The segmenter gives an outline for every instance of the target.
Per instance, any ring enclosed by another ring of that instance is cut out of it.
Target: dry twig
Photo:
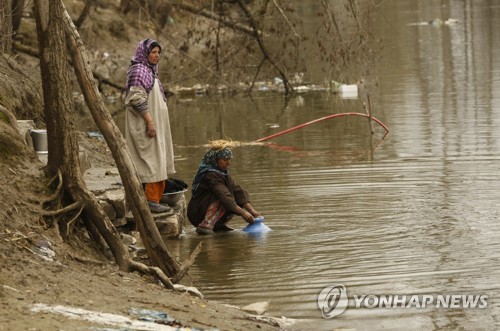
[[[181,266],[179,271],[172,279],[172,283],[177,283],[186,275],[188,270],[194,262],[194,261],[196,257],[199,253],[200,252],[204,242],[200,242],[190,256]]]

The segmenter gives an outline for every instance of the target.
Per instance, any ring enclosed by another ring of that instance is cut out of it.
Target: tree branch
[[[276,1],[277,0],[273,0],[275,6],[281,14],[282,15],[284,19],[290,27],[294,34],[296,38],[299,38],[299,36],[297,32],[295,30],[293,26],[286,15],[285,14],[281,8]]]
[[[257,24],[253,16],[242,0],[236,0],[240,7],[247,17],[253,30],[253,34],[252,35],[256,40],[266,60],[270,62],[272,66],[276,69],[282,78],[283,82],[286,92],[294,91],[290,83],[288,79],[286,74],[282,71],[272,59],[267,50],[261,37],[261,34],[257,26]]]
[[[251,36],[253,36],[255,32],[253,28],[242,24],[233,22],[228,17],[215,14],[211,11],[203,9],[199,9],[184,3],[176,2],[172,2],[172,5],[177,8],[191,13],[193,14],[202,16],[219,22],[223,25],[230,28],[243,32]],[[256,31],[260,34],[262,32]]]
[[[39,58],[39,54],[38,50],[28,47],[14,41],[13,45],[14,49],[25,54],[35,57]],[[93,76],[97,79],[102,83],[106,84],[124,93],[125,89],[126,88],[122,85],[124,84],[119,84],[103,77],[99,74],[97,72],[93,71]],[[73,65],[72,61],[69,61],[71,65]]]

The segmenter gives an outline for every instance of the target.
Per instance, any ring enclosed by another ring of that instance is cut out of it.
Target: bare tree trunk
[[[12,50],[12,0],[0,0],[0,53],[5,53],[10,54]]]
[[[45,119],[48,137],[48,157],[47,170],[52,174],[56,174],[60,166],[70,162],[79,168],[77,139],[75,133],[74,120],[71,114],[73,107],[70,89],[71,84],[68,72],[68,66],[65,36],[62,27],[62,22],[58,22],[55,18],[60,13],[60,6],[54,2],[46,0],[35,0],[35,16],[37,24],[38,40],[40,60],[45,111]]]
[[[13,32],[16,33],[19,29],[22,17],[23,9],[24,11],[25,0],[13,0],[12,5],[12,20]]]

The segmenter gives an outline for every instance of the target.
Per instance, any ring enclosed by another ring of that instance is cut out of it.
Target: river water
[[[235,149],[231,172],[236,180],[249,191],[254,206],[265,218],[265,223],[274,230],[262,236],[251,236],[239,230],[246,224],[238,216],[229,223],[238,230],[226,234],[207,237],[196,235],[190,223],[180,239],[166,244],[183,261],[201,240],[206,244],[190,271],[190,276],[207,298],[241,306],[262,301],[269,302],[268,314],[301,320],[290,329],[323,330],[342,328],[362,330],[394,329],[437,330],[474,329],[488,330],[499,329],[500,259],[500,27],[500,2],[484,0],[438,1],[386,0],[373,19],[371,29],[380,38],[381,54],[375,65],[378,87],[370,90],[374,115],[391,130],[384,139],[384,130],[375,123],[372,137],[366,118],[343,117],[320,122],[272,139],[265,144],[251,143],[257,139],[333,113],[364,112],[360,100],[326,92],[297,94],[289,99],[274,93],[257,93],[252,97],[223,98],[177,97],[170,100],[170,113],[175,145],[177,176],[190,183],[209,140],[229,137],[243,144]],[[350,299],[355,295],[431,295],[486,295],[488,306],[482,309],[442,308],[435,307],[402,309],[355,307],[351,299],[345,313],[333,318],[324,318],[318,306],[318,295],[325,287],[343,284]],[[458,19],[456,24],[413,24],[436,19]]]

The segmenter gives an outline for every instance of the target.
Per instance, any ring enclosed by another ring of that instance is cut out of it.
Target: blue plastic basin
[[[259,233],[271,231],[271,230],[268,226],[263,223],[264,221],[264,217],[258,217],[254,219],[254,223],[250,224],[249,224],[244,228],[241,230],[248,233]]]

